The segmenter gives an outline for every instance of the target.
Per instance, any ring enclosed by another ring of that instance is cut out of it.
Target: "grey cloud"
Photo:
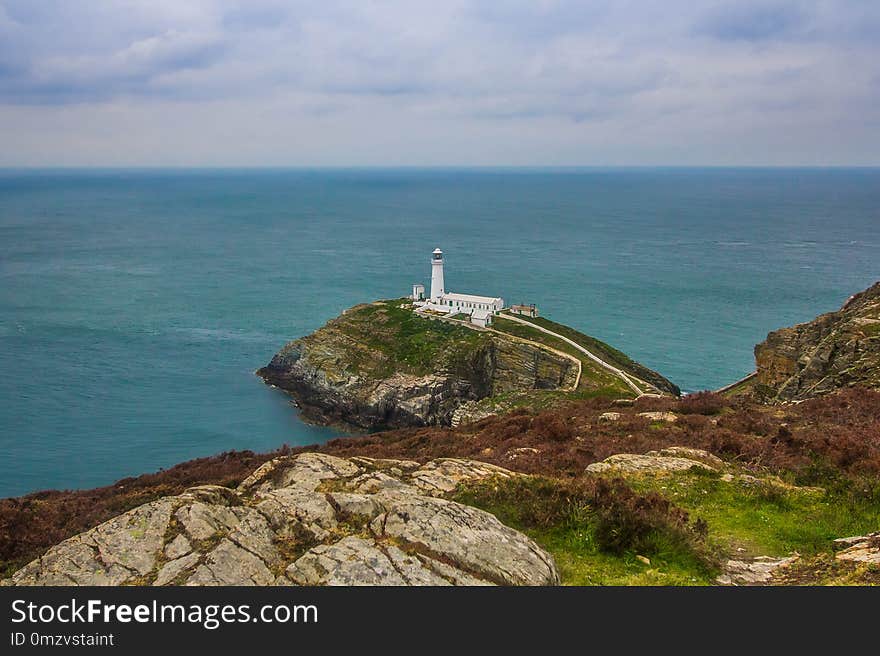
[[[735,152],[744,152],[742,134],[787,135],[784,145],[795,159],[800,148],[814,156],[818,133],[843,124],[874,125],[880,110],[880,4],[846,0],[717,0],[695,3],[684,0],[548,0],[544,2],[477,0],[407,0],[367,3],[357,0],[76,0],[0,0],[0,110],[6,109],[0,140],[13,136],[26,156],[28,129],[35,143],[46,133],[47,121],[64,122],[68,134],[83,132],[76,146],[96,153],[117,147],[86,136],[92,124],[75,122],[79,116],[101,115],[133,128],[115,137],[120,153],[136,129],[168,144],[186,144],[205,157],[235,160],[243,152],[263,153],[269,162],[287,134],[296,157],[327,156],[326,144],[336,144],[344,161],[343,136],[386,139],[396,160],[445,158],[459,135],[468,134],[466,145],[482,139],[481,154],[509,157],[511,136],[529,135],[529,147],[518,150],[555,163],[576,153],[608,152],[607,161],[639,150],[679,157],[684,143],[693,143],[687,154],[710,153],[720,131],[739,135]],[[175,116],[211,114],[211,122],[192,120],[192,142],[151,121],[150,116]],[[861,158],[880,138],[853,130],[841,138]],[[223,128],[226,156],[208,133],[217,125]],[[755,159],[768,153],[756,136]]]
[[[696,31],[726,41],[748,41],[755,42],[776,39],[792,34],[805,25],[806,18],[800,4],[791,3],[762,3],[736,2],[716,9],[698,23]]]

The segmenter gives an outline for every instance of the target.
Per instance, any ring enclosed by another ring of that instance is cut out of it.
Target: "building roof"
[[[473,318],[480,319],[485,319],[492,315],[492,311],[483,309],[474,309],[471,315]]]
[[[475,295],[452,293],[444,293],[441,298],[451,300],[464,302],[479,303],[492,304],[498,301],[502,301],[501,297],[488,297]]]

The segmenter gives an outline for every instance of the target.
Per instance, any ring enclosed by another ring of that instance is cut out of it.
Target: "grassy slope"
[[[626,354],[599,340],[567,326],[542,317],[534,318],[523,316],[516,317],[530,322],[568,338],[586,348],[605,361],[643,380],[662,386],[666,384],[674,387],[674,385],[643,365],[629,358]],[[543,334],[538,331],[534,331],[538,334]]]
[[[368,353],[385,355],[383,359],[354,357],[351,366],[361,372],[380,378],[401,371],[423,376],[435,369],[437,362],[442,362],[452,367],[457,366],[459,360],[465,361],[475,351],[487,345],[489,338],[486,334],[445,322],[427,320],[417,316],[407,307],[399,307],[407,302],[403,299],[382,301],[356,308],[334,321],[334,327],[350,337]]]
[[[783,556],[796,552],[809,559],[828,559],[833,539],[843,536],[864,534],[880,527],[880,503],[875,499],[860,498],[851,494],[785,486],[767,479],[760,484],[721,480],[719,475],[686,472],[653,477],[644,475],[626,478],[629,485],[637,493],[655,492],[687,511],[691,519],[703,519],[709,527],[706,541],[687,548],[659,534],[646,545],[619,553],[604,551],[596,538],[597,522],[586,505],[580,512],[574,512],[549,525],[538,524],[530,520],[530,497],[503,480],[492,483],[497,493],[488,495],[476,487],[458,493],[458,499],[493,513],[506,523],[525,532],[554,556],[565,585],[704,585],[712,583],[724,559],[762,555]],[[650,564],[640,560],[638,555],[648,557]],[[709,563],[697,554],[709,555]]]
[[[569,398],[587,398],[591,396],[602,396],[632,398],[634,393],[618,376],[598,365],[575,348],[563,341],[541,332],[515,322],[506,320],[503,315],[498,317],[493,326],[496,330],[543,344],[576,357],[582,364],[581,380],[576,394]]]

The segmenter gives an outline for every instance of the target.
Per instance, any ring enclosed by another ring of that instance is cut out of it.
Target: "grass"
[[[345,334],[353,338],[369,353],[381,353],[385,359],[378,360],[373,357],[359,360],[354,356],[352,364],[355,369],[380,377],[385,377],[399,371],[422,375],[429,373],[435,369],[439,359],[453,368],[466,365],[468,360],[489,343],[490,338],[485,334],[461,326],[439,321],[432,321],[414,314],[409,306],[401,307],[403,300],[377,302],[347,313],[338,326]]]
[[[515,322],[506,320],[503,315],[499,315],[493,327],[497,330],[518,337],[530,340],[550,347],[576,357],[582,364],[582,371],[581,378],[577,391],[579,393],[569,398],[587,398],[595,396],[606,396],[614,398],[630,398],[634,396],[633,392],[620,377],[598,365],[592,360],[569,344],[550,335]]]
[[[876,499],[862,498],[847,491],[826,491],[820,488],[797,488],[772,479],[723,481],[716,473],[680,473],[663,477],[629,477],[628,482],[637,491],[657,491],[683,509],[707,521],[711,542],[723,551],[732,554],[784,556],[794,551],[806,556],[830,551],[835,538],[872,532],[880,525],[880,502]],[[737,548],[746,550],[736,553]]]
[[[675,508],[671,519],[649,503],[652,497],[622,494],[628,502],[607,507],[608,499],[598,500],[587,478],[585,491],[570,482],[540,477],[521,477],[513,479],[497,479],[465,486],[456,493],[455,500],[478,507],[494,514],[500,521],[525,533],[553,555],[564,585],[708,585],[717,573],[717,565],[700,540],[691,531],[676,524]],[[624,544],[622,549],[615,547],[614,539],[624,533],[627,520],[645,529],[640,537]],[[620,489],[615,489],[613,495],[620,495]]]
[[[603,360],[641,379],[656,385],[662,389],[673,388],[677,395],[678,388],[658,374],[639,363],[633,360],[624,353],[604,342],[567,326],[542,317],[530,317],[517,315],[517,318],[524,320],[568,338],[587,349]],[[537,334],[544,334],[536,330]]]
[[[608,548],[607,527],[601,526],[602,516],[593,502],[578,502],[570,481],[537,477],[494,481],[488,486],[481,484],[465,487],[455,499],[487,510],[507,524],[524,532],[554,556],[564,585],[711,585],[719,571],[718,563],[729,557],[784,556],[797,551],[808,563],[832,560],[832,540],[842,536],[866,534],[880,527],[880,503],[877,499],[861,498],[848,491],[827,492],[821,489],[797,488],[772,479],[723,481],[719,474],[687,472],[655,476],[645,475],[627,477],[627,486],[634,494],[635,504],[613,504],[608,511],[616,517],[611,528],[620,532],[619,518],[626,519],[633,507],[643,508],[652,495],[659,495],[687,514],[688,522],[706,523],[705,541],[661,521],[641,539],[617,552]],[[835,569],[828,568],[829,581],[844,582],[848,580]],[[642,562],[637,556],[647,557],[651,563]]]

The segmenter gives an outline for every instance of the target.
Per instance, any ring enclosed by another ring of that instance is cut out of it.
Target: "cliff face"
[[[767,339],[754,348],[757,368],[757,392],[772,400],[801,400],[856,385],[880,389],[880,281],[870,288],[850,298],[840,310],[822,315],[809,322],[769,333]]]
[[[324,422],[343,422],[363,427],[393,427],[450,423],[454,411],[463,403],[503,393],[534,389],[558,389],[574,386],[578,366],[573,359],[523,341],[488,332],[478,332],[465,327],[417,317],[398,300],[355,306],[309,336],[290,342],[276,354],[268,365],[257,372],[265,381],[291,393],[307,417]]]

